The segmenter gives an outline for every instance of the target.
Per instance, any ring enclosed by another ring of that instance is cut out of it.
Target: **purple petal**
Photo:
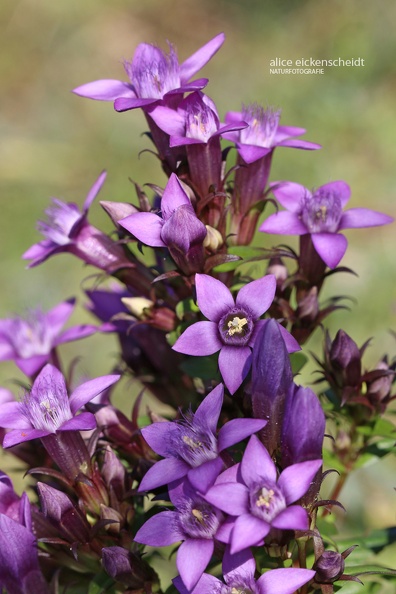
[[[229,482],[233,483],[238,482],[240,471],[239,473],[240,467],[240,463],[237,463],[220,474],[216,480],[216,484],[228,483]]]
[[[185,128],[186,122],[185,115],[168,107],[161,105],[157,105],[150,113],[150,115],[159,128],[171,136],[183,136],[185,132]]]
[[[143,108],[147,106],[151,105],[157,102],[159,100],[156,98],[146,98],[146,99],[130,97],[122,97],[124,98],[119,98],[115,100],[114,104],[114,108],[117,112],[121,112],[133,109],[139,108]]]
[[[345,211],[342,215],[339,226],[339,230],[349,228],[360,228],[376,226],[381,226],[393,222],[393,218],[385,214],[365,208],[355,208]]]
[[[240,483],[222,483],[220,484],[216,484],[205,494],[204,499],[219,509],[232,516],[238,516],[249,513],[249,492],[248,488]]]
[[[220,48],[224,42],[225,38],[224,33],[220,33],[199,49],[182,63],[180,66],[180,79],[182,84],[186,82],[200,70],[212,57]]]
[[[27,359],[17,358],[15,359],[15,363],[22,372],[27,376],[31,377],[37,374],[38,371],[47,363],[49,358],[49,354],[47,355],[38,355],[31,357]]]
[[[234,307],[235,303],[231,293],[227,287],[220,281],[208,275],[202,274],[196,274],[195,278],[198,306],[205,317],[214,322],[218,322],[220,319],[229,309]]]
[[[206,144],[205,141],[201,140],[197,138],[193,138],[184,136],[182,136],[175,135],[170,137],[169,145],[171,148],[176,147],[188,145],[202,144]]]
[[[47,322],[53,336],[57,335],[71,315],[73,311],[75,304],[75,299],[73,298],[61,303],[50,310],[45,316],[46,322]]]
[[[260,159],[265,156],[273,150],[272,148],[267,148],[253,145],[241,144],[239,142],[237,146],[239,155],[242,157],[246,164],[250,164]]]
[[[161,231],[164,223],[163,219],[153,213],[148,213],[135,213],[119,221],[119,224],[126,229],[140,241],[143,243],[152,247],[167,247],[161,238]]]
[[[209,563],[213,553],[214,548],[214,544],[213,540],[205,539],[189,539],[182,543],[178,551],[177,556],[176,564],[181,578],[188,590],[193,589],[202,575],[205,569]]]
[[[227,518],[219,528],[217,531],[216,536],[216,540],[217,540],[224,543],[228,543],[231,541],[231,537],[232,531],[234,527],[236,518],[232,517],[227,517]]]
[[[254,433],[261,430],[267,423],[267,421],[259,419],[237,418],[238,419],[233,419],[226,423],[220,430],[218,436],[218,451],[220,452],[229,447],[243,440]]]
[[[169,441],[171,438],[172,432],[178,432],[179,428],[178,424],[174,422],[162,421],[164,422],[156,422],[142,429],[141,432],[145,440],[153,451],[164,457],[169,457]]]
[[[288,139],[277,143],[277,146],[287,147],[300,149],[307,150],[317,150],[322,148],[322,146],[316,143],[298,139]]]
[[[58,430],[61,431],[84,431],[96,429],[97,425],[96,419],[94,414],[87,412],[83,412],[78,415],[67,421],[60,426]]]
[[[143,478],[138,489],[139,492],[150,491],[160,486],[177,480],[185,476],[191,467],[184,461],[173,458],[166,458],[155,463],[148,471]]]
[[[107,375],[85,382],[74,390],[70,397],[70,407],[73,414],[88,402],[119,380],[121,376],[119,375]]]
[[[74,93],[80,96],[96,100],[113,101],[120,97],[131,97],[135,96],[131,85],[125,82],[112,79],[103,79],[81,85],[73,90]]]
[[[223,563],[222,565],[224,578],[227,584],[230,584],[234,581],[240,580],[242,583],[253,578],[256,570],[256,562],[249,548],[238,553],[231,555],[229,547],[226,547],[223,559]]]
[[[50,385],[50,386],[55,384],[60,392],[67,394],[67,390],[64,376],[56,367],[48,363],[41,371],[37,377],[34,383],[32,388],[32,392],[35,393],[40,390],[42,386]]]
[[[249,514],[245,514],[238,517],[235,523],[231,538],[231,554],[237,553],[249,547],[258,545],[263,538],[267,535],[270,530],[270,525],[256,517]]]
[[[298,568],[278,568],[266,572],[258,579],[257,583],[259,594],[294,594],[295,591],[314,577],[315,573],[313,570]]]
[[[268,310],[272,303],[275,295],[276,287],[276,280],[274,275],[270,274],[251,282],[242,287],[239,291],[236,300],[236,304],[248,310],[255,318],[259,318],[262,314]]]
[[[219,368],[225,384],[231,395],[235,393],[246,377],[251,367],[252,357],[251,350],[249,346],[244,347],[225,345],[223,345],[220,352],[219,359]]]
[[[180,541],[185,538],[183,533],[179,529],[177,525],[177,513],[172,511],[163,511],[152,517],[140,528],[135,536],[134,540],[139,543],[157,547],[168,546]]]
[[[33,427],[22,412],[22,406],[20,402],[12,401],[10,402],[6,402],[0,406],[0,427],[11,429],[28,429]]]
[[[306,133],[306,129],[297,127],[287,126],[283,126],[281,125],[277,127],[277,130],[275,136],[276,143],[281,142],[287,138],[295,136],[300,136]]]
[[[172,580],[174,585],[181,594],[209,594],[213,592],[220,592],[223,585],[221,581],[217,578],[209,574],[204,573],[199,580],[195,587],[191,591],[187,589],[182,580],[180,576],[178,576]]]
[[[96,326],[87,324],[85,325],[75,326],[68,329],[59,335],[54,342],[54,346],[68,342],[82,339],[92,335],[98,331],[98,329]]]
[[[348,243],[346,238],[342,234],[328,233],[315,233],[311,235],[312,241],[316,251],[329,268],[335,268],[340,262],[346,251]]]
[[[164,220],[167,220],[178,207],[186,205],[191,206],[191,203],[178,178],[176,174],[172,173],[166,186],[161,201],[161,208]]]
[[[283,510],[271,523],[272,527],[285,530],[307,530],[309,526],[308,525],[308,515],[306,510],[300,506],[296,505],[294,506],[290,506]]]
[[[349,199],[351,194],[351,190],[349,185],[345,182],[341,180],[337,180],[339,181],[330,182],[321,186],[318,190],[326,192],[333,193],[337,194],[341,202],[341,206],[344,207],[347,203]]]
[[[285,208],[291,212],[298,213],[301,209],[301,204],[305,197],[312,194],[302,185],[292,182],[274,182],[270,184],[271,190],[280,204]]]
[[[22,259],[29,260],[33,260],[28,264],[28,268],[34,267],[40,264],[50,257],[51,255],[65,251],[65,246],[58,246],[49,240],[44,240],[32,246],[22,255]]]
[[[189,93],[193,91],[198,91],[204,88],[208,83],[210,79],[204,78],[200,78],[187,83],[182,84],[181,86],[176,89],[173,89],[167,92],[163,97],[164,102],[171,96],[176,94]]]
[[[35,429],[26,429],[22,428],[13,430],[6,434],[3,441],[3,447],[8,448],[23,442],[29,441],[33,439],[40,438],[48,435],[52,432],[48,431]]]
[[[240,467],[241,475],[245,484],[249,487],[256,485],[258,481],[262,480],[265,482],[275,483],[277,474],[275,466],[267,450],[254,434],[250,439],[242,459]]]
[[[296,339],[280,324],[276,322],[278,326],[280,332],[285,343],[286,347],[288,353],[292,353],[301,350],[301,347]],[[258,334],[260,329],[264,327],[271,319],[265,319],[256,321],[253,334],[249,342],[249,346],[253,347]]]
[[[101,172],[101,173],[89,191],[83,205],[83,214],[87,213],[88,210],[101,189],[105,181],[107,174],[106,170]]]
[[[205,462],[198,467],[189,470],[188,475],[188,479],[193,487],[200,493],[205,494],[210,487],[214,484],[216,479],[224,467],[224,463],[221,457],[216,458]]]
[[[199,356],[205,356],[210,355],[218,351],[222,348],[223,344],[220,340],[218,330],[217,324],[207,321],[200,321],[188,327],[184,332],[177,340],[174,346],[172,347],[175,351],[190,355]]]
[[[281,489],[285,497],[287,504],[293,503],[302,497],[307,491],[315,475],[322,465],[322,460],[317,460],[307,461],[295,464],[288,467],[282,472],[278,480],[278,485]]]
[[[293,212],[285,211],[280,211],[269,216],[262,224],[259,229],[259,231],[272,234],[289,235],[303,235],[308,233],[307,228],[297,215]]]
[[[226,135],[231,132],[236,131],[247,128],[248,124],[247,123],[243,121],[238,121],[240,122],[234,122],[226,125],[220,126],[218,130],[210,137],[212,138],[221,135]]]
[[[219,418],[223,402],[224,394],[224,388],[223,384],[219,384],[208,394],[196,410],[194,417],[194,421],[204,425],[214,433],[216,432],[218,420]]]

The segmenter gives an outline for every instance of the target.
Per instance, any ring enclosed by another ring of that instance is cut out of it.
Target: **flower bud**
[[[384,375],[380,376],[372,381],[367,382],[367,395],[370,401],[374,405],[382,402],[387,399],[390,394],[391,388],[394,378],[394,371],[390,370],[389,366],[385,358],[377,364],[374,371],[384,371]]]
[[[132,315],[139,319],[145,319],[150,316],[150,309],[154,306],[154,302],[149,299],[142,297],[122,297],[121,301]]]
[[[317,317],[319,311],[318,296],[318,291],[316,286],[313,286],[304,296],[299,302],[296,314],[300,320],[314,321]]]
[[[288,270],[281,259],[281,258],[276,257],[270,259],[269,264],[267,268],[266,274],[273,274],[276,279],[277,290],[282,286],[284,282],[288,277]]]
[[[343,330],[339,330],[330,348],[330,362],[336,371],[341,371],[341,378],[344,386],[358,386],[361,376],[361,357],[359,349],[354,341]]]
[[[142,590],[146,591],[147,586],[147,582],[156,583],[157,577],[154,571],[143,560],[121,547],[117,546],[105,547],[102,550],[102,564],[105,570],[113,579],[134,590]]]
[[[344,572],[345,562],[342,554],[334,551],[324,551],[323,553],[315,563],[313,568],[316,572],[315,577],[315,582],[323,584],[330,584],[338,580]]]
[[[211,251],[215,252],[224,244],[223,238],[221,234],[218,230],[214,228],[209,225],[206,225],[207,234],[203,242],[203,246]]]
[[[100,204],[105,211],[116,226],[118,227],[118,222],[122,219],[134,213],[139,212],[136,207],[128,203],[107,201],[100,201]]]

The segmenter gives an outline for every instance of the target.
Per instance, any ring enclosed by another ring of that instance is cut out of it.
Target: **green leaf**
[[[304,353],[300,352],[295,352],[290,355],[291,367],[292,365],[292,371],[294,375],[300,372],[303,367],[304,367],[308,360],[308,358]]]
[[[199,312],[199,310],[198,306],[194,303],[193,299],[189,298],[181,301],[177,304],[176,309],[176,314],[179,319],[182,320],[189,314],[191,314]]]
[[[219,377],[217,358],[216,356],[212,357],[192,357],[186,361],[181,363],[180,367],[185,373],[191,377],[197,377],[205,380],[218,379]]]
[[[96,575],[92,581],[90,582],[87,594],[101,594],[105,592],[108,594],[112,591],[109,590],[110,586],[114,585],[114,580],[108,574],[104,572],[100,572],[100,573]]]
[[[262,250],[259,248],[255,248],[248,246],[233,246],[228,249],[228,254],[238,256],[240,259],[236,261],[223,264],[219,265],[214,268],[215,272],[227,272],[235,270],[239,265],[245,262],[249,261],[253,258],[258,260],[262,255]]]

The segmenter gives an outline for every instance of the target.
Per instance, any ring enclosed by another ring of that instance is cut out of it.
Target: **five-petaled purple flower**
[[[208,275],[198,274],[195,277],[198,307],[209,320],[197,322],[186,329],[184,333],[180,336],[173,347],[176,351],[190,355],[205,356],[220,351],[219,360],[219,368],[225,384],[231,394],[235,393],[249,372],[251,365],[251,351],[258,329],[268,322],[259,318],[270,306],[274,298],[276,287],[276,281],[274,275],[267,275],[257,280],[250,282],[240,289],[235,301],[229,289],[220,281]],[[288,351],[292,352],[301,349],[295,340],[284,328],[280,326]]]
[[[115,110],[122,111],[137,108],[144,108],[162,100],[166,102],[171,101],[186,92],[202,89],[207,83],[207,79],[199,79],[189,83],[189,79],[197,73],[212,57],[219,50],[225,39],[224,33],[220,33],[198,50],[180,65],[173,45],[169,44],[169,54],[164,53],[159,47],[145,43],[139,44],[135,52],[132,62],[125,62],[125,69],[129,79],[129,83],[112,79],[98,80],[83,85],[73,90],[77,95],[98,100],[115,101]]]
[[[353,208],[343,212],[343,208],[349,200],[350,194],[350,188],[345,181],[335,181],[321,186],[312,193],[302,185],[291,182],[277,182],[272,185],[272,191],[277,199],[287,210],[272,214],[261,226],[259,230],[268,233],[286,235],[300,235],[311,234],[312,242],[316,251],[325,264],[331,268],[335,268],[343,257],[347,247],[347,239],[337,232],[350,228],[360,228],[385,225],[393,221],[393,217],[365,208]]]
[[[293,138],[305,134],[306,130],[301,128],[286,126],[280,126],[279,123],[281,112],[272,108],[266,109],[259,105],[254,104],[242,108],[242,112],[235,112],[231,111],[226,114],[225,120],[228,125],[242,121],[246,122],[249,126],[237,131],[227,133],[225,137],[235,143],[239,154],[246,163],[250,164],[270,153],[275,147],[279,146],[303,149],[308,150],[313,150],[322,148],[318,144]]]
[[[182,579],[188,590],[194,588],[208,564],[213,554],[216,535],[224,519],[223,513],[201,498],[187,481],[183,481],[168,491],[172,503],[177,511],[163,511],[152,517],[143,525],[137,533],[134,540],[140,543],[156,547],[168,546],[180,541],[184,541],[178,550],[176,562],[177,568]]]
[[[236,516],[230,535],[231,553],[235,553],[249,547],[258,545],[264,540],[272,528],[283,530],[308,530],[308,518],[306,510],[298,505],[291,505],[303,496],[307,491],[314,476],[322,464],[322,460],[311,460],[289,466],[277,477],[277,471],[275,465],[266,449],[256,436],[252,436],[247,446],[238,470],[236,482],[223,482],[220,474],[215,485],[203,496],[207,501],[231,516]]]
[[[280,594],[293,594],[300,587],[313,578],[315,571],[299,568],[282,568],[266,571],[256,582],[255,577],[256,563],[250,550],[246,549],[238,553],[231,555],[227,545],[223,559],[223,573],[225,584],[220,580],[212,575],[204,573],[192,591],[191,594]],[[190,594],[179,576],[172,581],[181,594]]]
[[[210,392],[200,405],[194,414],[186,415],[181,422],[157,422],[143,429],[142,433],[146,441],[155,452],[166,458],[158,462],[145,474],[138,491],[147,491],[187,476],[190,482],[199,492],[204,493],[212,485],[224,466],[221,454],[224,450],[265,427],[266,421],[259,419],[239,418],[231,420],[222,427],[216,437],[217,424],[221,411],[224,392],[222,383]]]
[[[18,317],[0,320],[0,360],[6,360],[13,359],[18,367],[28,376],[33,376],[50,360],[53,350],[60,344],[83,338],[97,331],[96,327],[92,325],[78,325],[61,332],[61,329],[71,315],[75,302],[74,298],[61,303],[46,313],[39,310],[30,311],[27,318]]]
[[[185,273],[191,274],[202,269],[204,261],[204,252],[203,243],[207,233],[206,227],[197,217],[190,200],[181,185],[176,175],[172,173],[164,191],[161,201],[162,218],[153,213],[145,212],[135,213],[118,222],[140,241],[152,247],[167,247],[175,261]]]
[[[86,382],[77,387],[72,393],[69,399],[64,378],[60,371],[48,363],[37,377],[30,392],[26,394],[22,402],[6,402],[0,406],[0,426],[12,430],[4,436],[3,444],[5,448],[36,438],[41,438],[62,431],[76,431],[91,430],[97,427],[95,417],[92,413],[84,412],[76,416],[77,411],[96,396],[120,379],[120,375],[107,375]]]

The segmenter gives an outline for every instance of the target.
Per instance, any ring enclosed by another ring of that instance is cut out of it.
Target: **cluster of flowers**
[[[243,594],[333,593],[336,580],[360,580],[344,572],[345,560],[354,547],[342,552],[327,550],[317,524],[318,513],[335,504],[341,484],[373,436],[355,438],[361,425],[373,427],[391,400],[395,366],[385,358],[374,370],[362,373],[362,351],[343,330],[332,340],[327,334],[323,361],[317,359],[328,387],[325,411],[313,390],[295,385],[290,357],[337,306],[337,298],[322,308],[318,298],[329,268],[336,272],[348,245],[343,229],[388,224],[392,218],[362,207],[343,211],[351,192],[345,181],[328,182],[312,192],[295,182],[269,182],[272,158],[276,147],[318,150],[319,145],[298,138],[306,130],[279,125],[280,112],[254,104],[227,114],[221,124],[214,101],[202,92],[208,79],[191,80],[225,42],[221,33],[180,64],[173,45],[167,54],[155,46],[140,43],[131,62],[124,63],[129,82],[102,79],[76,88],[76,95],[113,102],[118,112],[142,108],[157,154],[168,180],[164,189],[155,187],[154,205],[136,183],[139,206],[124,202],[100,202],[115,225],[115,239],[89,224],[88,211],[107,178],[103,171],[88,193],[83,208],[54,198],[38,228],[45,238],[23,254],[33,267],[64,251],[118,280],[117,285],[86,291],[89,309],[102,323],[62,329],[74,309],[73,298],[47,312],[31,311],[28,317],[0,320],[0,360],[12,360],[27,377],[23,398],[18,399],[6,388],[0,390],[0,428],[4,448],[25,462],[30,474],[43,480],[35,483],[35,502],[17,495],[8,476],[0,474],[0,590],[13,594],[65,592],[161,592],[153,553],[144,553],[144,545],[159,548],[181,543],[177,551],[174,587],[182,594]],[[117,333],[121,356],[112,374],[77,383],[73,365],[64,375],[58,348],[62,343],[88,337],[96,332]],[[112,404],[112,390],[122,375],[136,379],[161,402],[175,408],[171,422],[150,409],[149,419],[142,423],[138,396],[130,419]],[[332,418],[334,434],[333,455],[344,468],[333,498],[323,501],[318,494],[323,480],[323,444],[327,410]],[[299,253],[285,246],[269,249],[249,248],[266,205],[274,203],[271,193],[285,210],[269,215],[258,229],[264,233],[301,236]],[[267,263],[266,275],[254,280],[241,274],[240,264],[253,261]],[[145,510],[144,502],[147,492],[163,502],[164,511]],[[140,253],[154,247],[155,266],[145,265]],[[232,146],[236,148],[236,163],[226,167]]]

